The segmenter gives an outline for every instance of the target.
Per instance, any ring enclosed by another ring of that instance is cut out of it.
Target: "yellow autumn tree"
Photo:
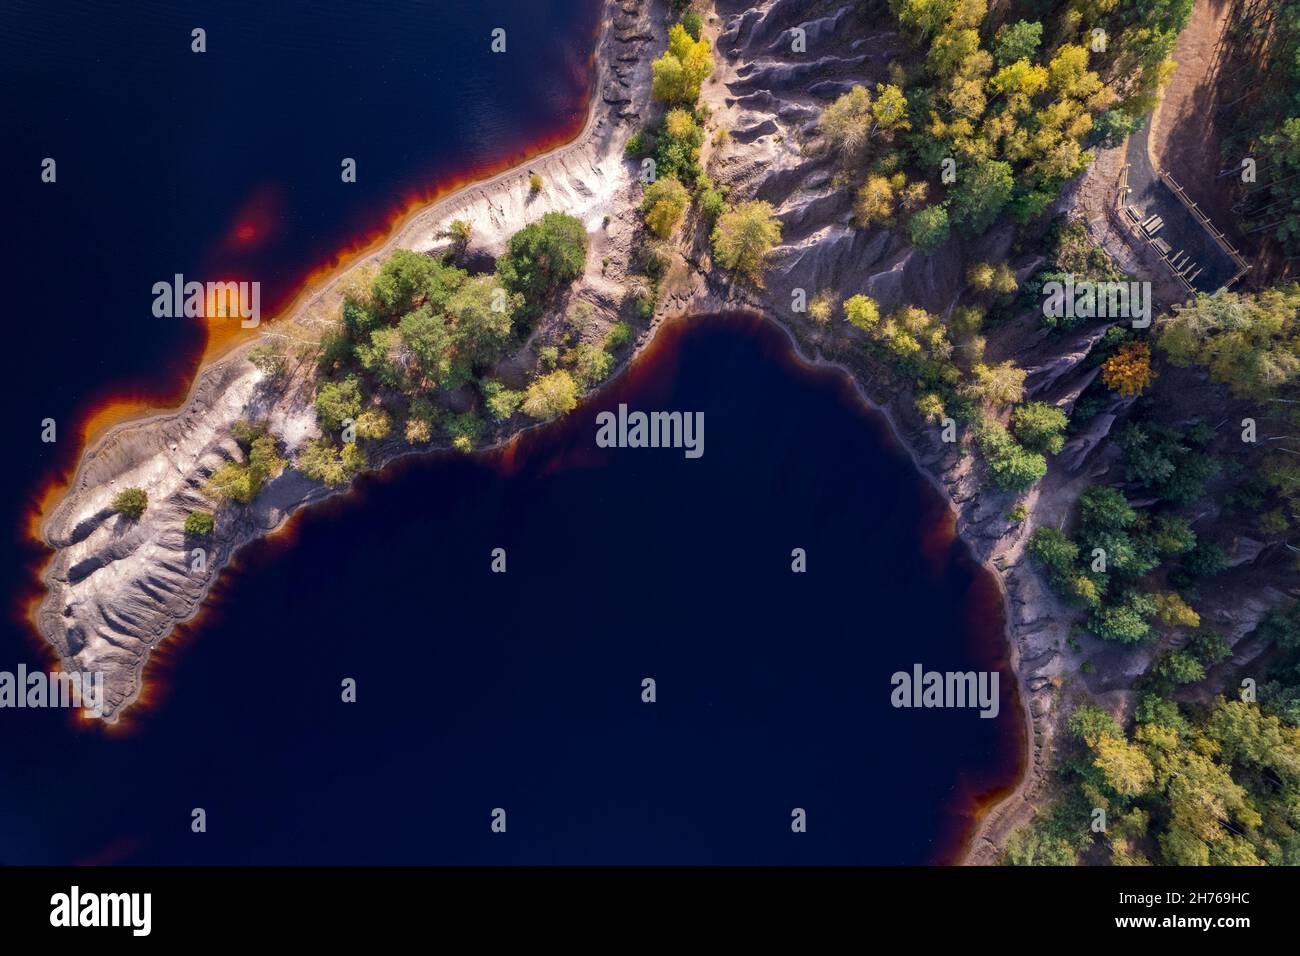
[[[1172,627],[1180,626],[1193,628],[1200,627],[1200,618],[1196,611],[1185,602],[1180,595],[1175,592],[1167,592],[1154,594],[1157,618],[1162,624]]]
[[[1093,748],[1094,766],[1103,772],[1107,784],[1117,793],[1123,796],[1136,796],[1145,792],[1154,781],[1155,775],[1153,765],[1141,748],[1122,739],[1108,734],[1101,736]]]
[[[657,237],[663,239],[668,238],[682,219],[690,201],[690,197],[685,187],[674,176],[664,176],[646,188],[642,205],[642,211],[647,228]]]
[[[1105,385],[1113,391],[1123,396],[1135,396],[1141,394],[1150,384],[1155,376],[1150,364],[1151,355],[1149,345],[1142,341],[1131,341],[1121,346],[1102,366],[1102,378]]]
[[[681,103],[692,104],[698,99],[702,83],[713,73],[714,64],[708,39],[694,40],[680,23],[670,29],[668,50],[658,59],[652,63],[652,97],[659,101],[672,104]]]

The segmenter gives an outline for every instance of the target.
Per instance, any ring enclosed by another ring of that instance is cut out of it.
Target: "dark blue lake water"
[[[287,534],[247,549],[213,594],[213,610],[168,644],[147,676],[154,691],[125,734],[76,729],[61,712],[0,711],[0,863],[930,862],[954,855],[981,796],[1012,783],[1022,748],[995,585],[952,539],[942,503],[840,376],[799,366],[781,333],[751,318],[730,315],[671,326],[636,368],[560,424],[531,432],[504,453],[411,460],[298,519]],[[201,343],[195,330],[149,316],[151,282],[213,263],[241,263],[287,297],[302,276],[387,218],[406,197],[571,129],[581,120],[595,3],[228,4],[179,15],[174,5],[135,7],[129,23],[97,4],[9,5],[0,18],[14,145],[2,158],[15,214],[4,237],[15,304],[3,360],[17,440],[3,489],[15,532],[0,569],[14,612],[0,633],[0,670],[45,663],[19,612],[39,553],[19,535],[34,494],[64,462],[38,439],[42,417],[72,422],[101,396],[183,382]],[[898,710],[890,706],[890,674],[918,663],[939,670],[1004,668],[1000,718],[983,721],[973,710]],[[597,449],[594,416],[618,405],[704,412],[707,452],[696,461],[669,450]],[[511,31],[512,80],[479,42],[499,20]],[[356,192],[338,185],[338,156],[360,157]],[[190,26],[207,26],[209,60],[188,54]],[[60,156],[57,185],[38,183],[42,156]],[[232,229],[257,219],[257,241],[231,246]],[[793,547],[808,550],[808,573],[790,573]],[[509,572],[491,574],[489,553],[505,547]],[[190,832],[191,808],[207,810],[208,833]],[[791,833],[792,808],[807,810],[808,833]],[[357,680],[357,703],[340,702],[340,681]],[[489,831],[495,807],[507,810],[507,833]],[[641,702],[643,678],[657,680],[657,702]]]

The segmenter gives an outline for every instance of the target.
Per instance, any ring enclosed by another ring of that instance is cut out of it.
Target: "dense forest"
[[[1224,170],[1240,169],[1244,160],[1254,161],[1253,173],[1234,177],[1239,230],[1249,238],[1267,237],[1277,242],[1286,257],[1300,256],[1300,4],[1292,0],[1235,0],[1229,18],[1223,74],[1222,105],[1216,118],[1227,127],[1221,147]]]
[[[961,303],[942,316],[908,305],[887,314],[867,296],[852,295],[839,307],[871,356],[913,386],[917,411],[937,427],[948,422],[970,434],[992,489],[1022,495],[1046,477],[1052,458],[1103,409],[1121,410],[1109,440],[1118,450],[1117,464],[1082,492],[1066,525],[1032,527],[1027,553],[1075,615],[1074,632],[1112,643],[1156,649],[1129,711],[1116,715],[1088,701],[1081,688],[1058,687],[1069,710],[1043,812],[1009,841],[1003,857],[1009,863],[1295,864],[1300,858],[1300,611],[1292,605],[1272,611],[1254,634],[1269,648],[1246,675],[1233,672],[1229,642],[1201,619],[1203,592],[1229,570],[1228,539],[1244,535],[1295,571],[1300,441],[1291,436],[1300,422],[1300,286],[1204,295],[1166,311],[1148,331],[1123,322],[1041,315],[1034,320],[1050,335],[1067,335],[1090,323],[1102,329],[1083,364],[1100,372],[1078,400],[1063,406],[1025,399],[1026,370],[1013,359],[985,362],[986,336],[1010,321],[1040,312],[1045,284],[1065,280],[1115,281],[1127,278],[1080,224],[1051,210],[1064,185],[1085,171],[1095,149],[1117,146],[1146,121],[1173,67],[1170,58],[1192,2],[1009,3],[990,13],[983,0],[891,0],[887,10],[913,51],[874,86],[858,85],[825,108],[818,125],[824,146],[839,157],[839,183],[855,192],[855,218],[861,229],[895,229],[924,254],[1010,222],[1045,253],[1045,264],[1020,281],[1010,262],[970,262]],[[1285,163],[1300,140],[1294,112],[1296,48],[1281,28],[1267,45],[1266,80],[1240,125]],[[1197,373],[1207,397],[1180,415],[1159,383],[1181,369]],[[1191,693],[1216,667],[1233,681],[1220,696]],[[1272,172],[1274,215],[1298,184]],[[1029,510],[1017,503],[1007,513],[1009,527],[1025,522]],[[821,290],[816,301],[837,304],[834,290]]]

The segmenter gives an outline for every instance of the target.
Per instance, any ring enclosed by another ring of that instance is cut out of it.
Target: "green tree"
[[[515,233],[508,241],[506,252],[497,260],[497,273],[506,289],[523,297],[522,310],[531,316],[537,314],[553,293],[581,275],[585,262],[588,240],[582,221],[566,214],[551,212]]]
[[[411,357],[415,377],[419,382],[450,390],[461,386],[469,378],[469,370],[457,354],[451,330],[443,313],[435,313],[425,305],[401,318],[398,329],[404,348]]]
[[[394,316],[403,314],[413,309],[417,298],[422,298],[437,269],[433,259],[407,249],[397,249],[385,261],[372,284],[372,300],[385,315]],[[356,332],[362,332],[372,325],[373,321],[362,321],[358,305],[350,300],[344,300],[344,320],[349,323],[349,311],[357,323]]]
[[[523,304],[519,295],[508,295],[494,275],[474,276],[462,285],[448,300],[446,310],[453,320],[452,335],[459,356],[472,367],[484,368],[495,364],[503,354],[511,338],[513,313]]]
[[[1130,589],[1118,602],[1093,609],[1089,624],[1090,629],[1101,638],[1129,644],[1139,643],[1156,635],[1148,621],[1157,613],[1154,601],[1150,596]]]
[[[712,235],[714,257],[720,265],[739,274],[761,288],[762,284],[762,273],[766,259],[781,237],[781,222],[775,218],[772,206],[765,201],[750,201],[731,208],[719,218]]]
[[[1158,320],[1159,346],[1176,366],[1200,365],[1209,368],[1212,380],[1227,385],[1238,396],[1252,398],[1268,397],[1300,376],[1300,284],[1290,284],[1265,290],[1259,294],[1224,292],[1212,295],[1199,294],[1195,300]]]
[[[1020,401],[1024,393],[1024,383],[1027,376],[1026,371],[1016,366],[1011,359],[995,365],[976,364],[973,368],[974,381],[968,389],[972,397],[996,407],[1011,405]]]
[[[1046,454],[1056,455],[1064,445],[1068,417],[1061,409],[1037,401],[1016,407],[1011,416],[1013,433],[1026,448]]]
[[[508,389],[501,382],[493,380],[485,380],[480,383],[480,387],[484,400],[485,405],[492,419],[498,422],[503,422],[509,419],[519,407],[523,400],[523,392]]]
[[[922,252],[928,254],[936,250],[948,240],[950,234],[949,215],[945,205],[939,204],[926,207],[915,214],[910,221],[910,235],[912,243]]]
[[[1046,472],[1046,461],[1042,454],[1028,451],[1019,445],[998,421],[991,419],[984,419],[976,430],[976,440],[989,468],[990,475],[995,485],[1002,490],[1023,491],[1033,486]]]
[[[472,451],[482,431],[483,423],[473,410],[450,416],[445,423],[445,427],[454,449],[467,453]]]
[[[845,319],[853,325],[869,333],[873,332],[880,320],[879,308],[874,299],[862,294],[856,294],[848,299],[844,304]]]
[[[364,370],[370,373],[381,386],[398,389],[406,388],[408,382],[407,365],[408,355],[398,329],[389,325],[372,330],[367,341],[358,343],[355,349],[356,358]]]
[[[1037,52],[1042,36],[1043,28],[1041,22],[1020,20],[1013,24],[1004,24],[996,33],[993,48],[995,61],[1000,67],[1022,60],[1032,60]]]
[[[356,418],[361,409],[361,393],[359,380],[352,374],[341,380],[329,380],[321,382],[318,387],[315,407],[318,421],[322,429],[330,434],[342,430],[344,420]]]
[[[697,183],[704,174],[699,162],[699,155],[705,133],[697,123],[692,113],[685,108],[675,108],[667,111],[658,127],[654,151],[656,176],[660,179],[672,177],[689,186]]]
[[[307,477],[334,487],[346,486],[367,466],[365,453],[353,442],[340,447],[327,439],[315,439],[307,442],[299,456],[297,467]]]
[[[953,222],[961,225],[973,235],[982,234],[991,226],[1011,197],[1015,187],[1011,164],[1000,161],[988,161],[975,164],[973,168],[960,173],[953,189],[951,202]]]

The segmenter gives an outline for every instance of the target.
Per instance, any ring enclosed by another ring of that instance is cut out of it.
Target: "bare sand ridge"
[[[291,470],[270,482],[252,506],[221,509],[214,534],[201,542],[185,539],[182,522],[191,509],[211,507],[200,490],[205,479],[224,461],[240,457],[229,430],[240,418],[266,419],[291,455],[319,433],[314,419],[312,369],[301,362],[282,389],[271,390],[244,355],[255,342],[244,342],[202,368],[181,408],[119,423],[87,448],[67,493],[40,525],[41,536],[55,551],[42,576],[48,592],[35,611],[35,623],[69,669],[104,672],[107,696],[106,718],[113,721],[139,697],[150,651],[180,623],[195,615],[220,571],[243,544],[277,529],[298,509],[336,492]],[[621,152],[637,107],[648,102],[650,44],[663,27],[651,25],[651,2],[610,0],[604,9],[596,56],[596,82],[586,123],[574,140],[501,174],[448,195],[412,217],[383,244],[347,266],[265,331],[263,336],[309,342],[336,321],[345,289],[373,273],[377,263],[398,247],[425,252],[447,242],[440,236],[454,218],[471,223],[476,251],[497,254],[510,234],[549,211],[560,210],[580,218],[596,232],[581,290],[612,316],[618,287],[600,261],[631,234],[632,221],[601,226],[607,213],[635,208],[631,176]],[[141,520],[132,522],[111,512],[112,498],[124,487],[145,488],[151,504]],[[406,450],[395,443],[377,456],[376,466]],[[194,547],[204,548],[204,570],[194,570]],[[528,181],[534,172],[542,178],[542,189],[534,193]]]

